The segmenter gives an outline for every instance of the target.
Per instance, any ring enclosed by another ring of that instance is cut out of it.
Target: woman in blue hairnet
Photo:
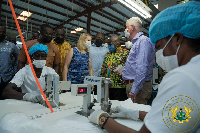
[[[9,99],[13,99],[24,100],[37,103],[42,103],[44,102],[40,91],[36,82],[32,71],[30,65],[26,65],[26,66],[18,71],[14,77],[3,91],[3,97]],[[29,55],[30,55],[34,70],[42,88],[43,89],[45,89],[45,77],[43,77],[47,74],[57,74],[54,69],[51,68],[46,66],[46,61],[48,50],[47,46],[45,45],[36,43],[36,44],[31,47],[29,51]]]
[[[99,125],[104,128],[109,132],[141,132],[148,133],[148,132],[159,133],[186,132],[200,132],[200,101],[199,99],[200,89],[200,23],[200,2],[192,1],[170,7],[166,9],[157,15],[152,22],[149,29],[149,35],[152,42],[158,50],[156,53],[156,62],[165,70],[170,72],[165,75],[159,87],[157,95],[152,104],[152,108],[148,113],[141,111],[126,109],[118,106],[112,110],[118,113],[114,113],[110,116],[106,113],[101,110],[97,110],[91,114],[89,118],[91,122]],[[144,120],[144,124],[139,131],[134,130],[118,123],[110,117],[114,117],[127,118],[135,120]]]

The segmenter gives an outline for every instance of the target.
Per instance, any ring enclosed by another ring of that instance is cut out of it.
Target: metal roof
[[[125,26],[126,20],[134,16],[140,17],[143,23],[143,32],[148,34],[148,28],[150,23],[155,15],[159,12],[153,5],[157,3],[158,0],[132,0],[152,15],[152,18],[147,19],[143,18],[138,14],[117,0],[12,0],[15,11],[18,17],[22,11],[29,11],[34,14],[25,21],[19,21],[20,26],[23,31],[27,31],[31,32],[34,31],[38,31],[41,24],[44,23],[48,23],[55,29],[59,27],[64,26],[67,32],[65,39],[69,42],[73,43],[77,43],[79,37],[82,32],[88,32],[94,36],[99,32],[103,33],[108,37],[114,34],[121,35],[122,37]],[[12,28],[16,29],[16,27],[11,10],[9,4],[7,0],[2,0],[1,18],[1,22],[5,23],[8,28]],[[75,34],[71,34],[70,31],[74,30],[78,27],[83,27],[84,30]],[[90,22],[90,26],[86,23]]]

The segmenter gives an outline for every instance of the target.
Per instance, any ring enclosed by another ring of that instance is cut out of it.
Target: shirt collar
[[[144,33],[142,32],[138,32],[132,40],[132,43],[135,43],[139,37]]]

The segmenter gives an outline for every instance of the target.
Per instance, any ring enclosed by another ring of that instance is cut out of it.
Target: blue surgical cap
[[[192,1],[176,5],[168,8],[159,13],[153,20],[150,25],[149,32],[149,36],[151,40],[151,41],[154,45],[156,42],[157,41],[170,35],[172,35],[176,32],[182,33],[183,35],[184,36],[192,39],[196,39],[200,38],[200,2],[195,1]]]
[[[44,51],[47,55],[48,51],[47,45],[44,45],[42,44],[37,43],[33,45],[29,50],[29,54],[31,55],[38,51]]]

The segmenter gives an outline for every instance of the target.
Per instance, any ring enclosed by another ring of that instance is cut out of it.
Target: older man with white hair
[[[155,47],[147,36],[145,36],[141,30],[142,28],[142,21],[137,17],[133,17],[128,20],[127,20],[126,24],[125,37],[126,37],[130,40],[132,40],[132,47],[124,67],[122,75],[124,80],[126,80],[127,84],[126,88],[128,97],[131,97],[132,101],[141,104],[147,104],[147,100],[151,97],[152,89],[151,78],[152,80],[153,67],[155,55]]]

